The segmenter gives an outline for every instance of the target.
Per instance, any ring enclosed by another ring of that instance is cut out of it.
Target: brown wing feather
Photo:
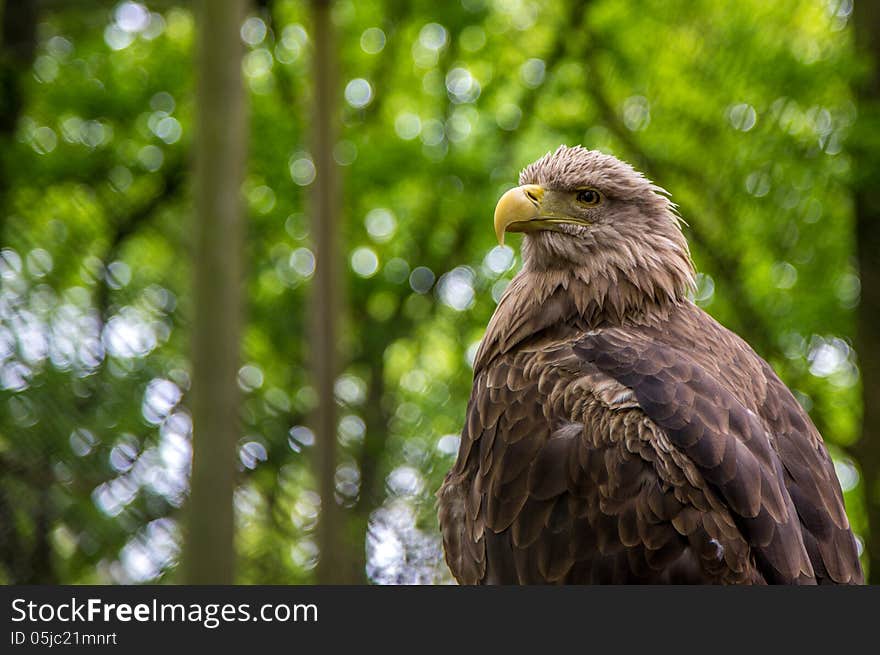
[[[700,513],[686,514],[695,503],[708,509],[711,503],[681,475],[678,486],[663,482],[654,467],[656,454],[648,439],[641,410],[634,406],[615,417],[593,404],[594,414],[586,415],[583,402],[596,386],[568,346],[519,353],[477,375],[457,461],[439,492],[440,516],[447,562],[461,583],[580,583],[719,582],[749,575],[741,561],[734,573],[723,559],[742,560],[744,549],[733,543],[740,537],[727,535],[716,521],[706,522]],[[507,410],[499,412],[495,404],[500,402]],[[728,552],[720,556],[722,542]],[[601,436],[614,434],[610,441]]]
[[[728,344],[737,351],[726,356],[755,365],[763,379],[763,395],[757,398],[742,388],[731,388],[700,365],[690,354],[649,331],[613,329],[587,335],[573,348],[580,356],[635,392],[641,408],[691,460],[732,511],[738,525],[748,541],[768,582],[817,582],[856,583],[863,581],[854,539],[850,531],[834,469],[820,436],[799,404],[767,364],[737,337],[727,332]]]

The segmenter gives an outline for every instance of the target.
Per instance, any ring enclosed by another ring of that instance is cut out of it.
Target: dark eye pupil
[[[599,201],[599,196],[597,192],[592,190],[585,190],[579,192],[577,196],[577,200],[584,203],[590,204],[594,204]]]

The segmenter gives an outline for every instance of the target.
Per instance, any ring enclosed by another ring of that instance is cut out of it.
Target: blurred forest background
[[[526,164],[563,142],[601,149],[629,161],[671,192],[680,207],[700,277],[695,301],[748,340],[796,393],[829,443],[866,568],[880,580],[880,4],[877,0],[685,1],[463,0],[209,1],[0,0],[0,581],[7,583],[223,582],[292,584],[321,582],[450,583],[442,558],[433,495],[456,453],[478,341],[504,287],[519,267],[519,251],[494,243],[491,219],[495,202]]]

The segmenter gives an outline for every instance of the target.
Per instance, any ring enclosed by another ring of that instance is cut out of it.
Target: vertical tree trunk
[[[235,485],[239,411],[239,397],[236,377],[239,364],[242,268],[242,205],[240,197],[246,154],[246,108],[241,76],[242,49],[239,32],[245,13],[246,0],[197,1],[197,89],[195,167],[194,313],[192,343],[192,388],[190,400],[194,426],[191,489],[188,510],[188,535],[184,557],[185,582],[191,584],[228,584],[234,581],[234,527],[233,494]]]
[[[317,569],[317,583],[322,584],[340,584],[348,581],[345,572],[343,517],[335,498],[335,476],[337,459],[336,410],[334,386],[338,370],[337,329],[340,314],[339,271],[339,190],[338,171],[333,157],[338,107],[336,48],[330,0],[311,0],[314,33],[312,143],[316,177],[311,189],[311,233],[316,254],[316,267],[310,303],[311,322],[310,347],[312,378],[319,398],[314,420],[316,439],[316,469],[321,505],[317,536],[320,554]]]
[[[856,175],[856,236],[861,285],[861,297],[857,319],[857,347],[863,392],[863,416],[861,437],[856,449],[863,478],[869,530],[866,543],[870,579],[874,583],[880,582],[880,321],[880,204],[880,61],[880,0],[861,0],[854,5],[855,28],[860,52],[869,59],[872,69],[859,88],[859,125],[852,141]]]
[[[39,10],[35,0],[0,0],[0,244],[6,243],[6,218],[9,212],[8,205],[14,171],[13,142],[24,102],[22,88],[25,77],[30,75],[37,44],[36,29],[39,17]],[[5,569],[11,582],[18,584],[49,584],[58,582],[52,564],[49,533],[52,527],[50,516],[54,509],[51,502],[52,489],[47,487],[40,489],[36,503],[38,507],[32,527],[34,545],[30,551],[25,549],[26,538],[22,539],[13,508],[21,504],[9,491],[10,487],[0,486],[0,570]],[[48,457],[47,453],[30,453],[26,461],[42,466]],[[17,475],[0,464],[0,476],[5,480],[12,480]]]

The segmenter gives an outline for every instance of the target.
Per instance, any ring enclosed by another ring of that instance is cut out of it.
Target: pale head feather
[[[660,321],[674,305],[685,302],[694,286],[694,270],[676,206],[669,200],[669,194],[626,163],[610,155],[580,147],[562,146],[526,167],[519,176],[519,184],[538,184],[550,190],[570,191],[589,186],[603,195],[592,226],[564,225],[561,231],[530,232],[523,236],[523,267],[508,287],[490,323],[477,358],[478,366],[529,336],[561,322],[585,328]]]

